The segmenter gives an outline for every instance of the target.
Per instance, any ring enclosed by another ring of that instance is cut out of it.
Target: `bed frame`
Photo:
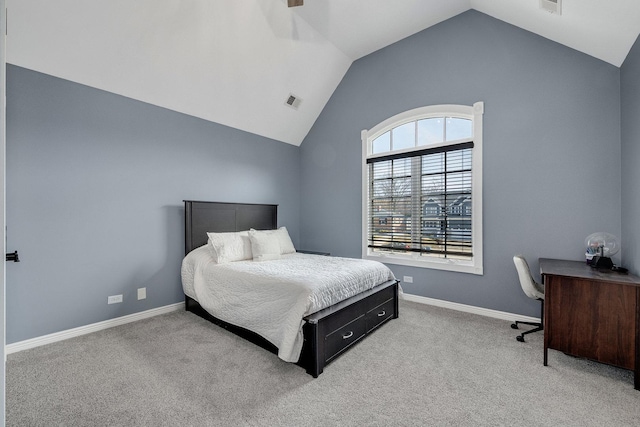
[[[301,355],[297,364],[304,368],[306,372],[316,378],[323,372],[324,366],[336,358],[383,324],[390,320],[398,317],[398,280],[393,280],[381,284],[372,289],[305,317],[303,328],[304,341]],[[256,229],[277,229],[277,205],[211,202],[185,200],[185,254],[207,243],[207,232],[229,232]],[[214,323],[276,354],[278,350],[276,346],[252,331],[233,325],[216,318],[203,309],[197,301],[185,295],[185,309]]]

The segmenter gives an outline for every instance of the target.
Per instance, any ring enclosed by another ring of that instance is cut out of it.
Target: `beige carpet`
[[[298,367],[281,361],[274,355],[187,312],[172,313],[10,355],[7,363],[6,406],[7,426],[417,426],[640,426],[640,392],[633,389],[633,373],[550,351],[548,367],[542,367],[542,333],[529,335],[525,344],[517,342],[508,322],[402,301],[399,319],[393,320],[331,364],[317,380]]]

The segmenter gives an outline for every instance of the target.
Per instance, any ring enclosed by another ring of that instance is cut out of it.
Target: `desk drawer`
[[[394,316],[395,305],[395,301],[391,299],[372,309],[367,312],[365,317],[366,321],[366,329],[367,333],[368,333],[390,318]]]
[[[364,336],[366,329],[365,316],[361,315],[355,319],[338,329],[328,334],[325,338],[325,361],[328,362],[345,350]]]

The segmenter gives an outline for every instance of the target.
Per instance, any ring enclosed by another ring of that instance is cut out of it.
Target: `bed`
[[[291,246],[294,253],[288,253],[273,261],[267,258],[265,263],[248,260],[219,264],[210,261],[211,233],[234,233],[252,229],[256,235],[281,231],[277,227],[277,205],[194,201],[185,200],[185,256],[182,273],[186,310],[206,319],[278,355],[281,359],[297,363],[315,378],[321,374],[325,366],[388,321],[398,317],[399,284],[387,268],[380,264],[369,261],[302,253]],[[340,269],[348,269],[344,281],[330,297],[311,302],[302,294],[295,299],[296,291],[287,287],[293,279],[309,280],[308,288],[323,287],[324,277],[341,280]],[[233,295],[215,293],[222,289],[215,284],[209,285],[209,280],[237,280],[231,287],[233,293],[244,287],[254,286],[255,294],[250,296],[244,306],[230,305],[222,311],[216,301],[235,301]],[[263,305],[270,307],[266,293],[270,289],[286,289],[274,301],[275,306],[285,303],[285,295],[294,294],[291,305],[281,313],[267,312],[263,321],[258,322]],[[358,269],[369,268],[363,290],[357,289],[350,279]],[[274,279],[278,273],[271,270],[281,266],[290,274],[278,277],[277,287]],[[308,305],[300,309],[299,301]],[[257,286],[253,281],[265,281]],[[326,272],[319,275],[311,270]],[[275,326],[270,329],[269,322]]]

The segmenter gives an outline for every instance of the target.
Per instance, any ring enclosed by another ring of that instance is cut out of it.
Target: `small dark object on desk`
[[[621,267],[614,265],[611,269],[611,270],[620,274],[628,274],[628,269],[626,268]]]
[[[592,268],[605,269],[612,269],[614,265],[611,259],[612,258],[601,256],[594,256],[590,264]]]
[[[593,268],[606,272],[607,271],[611,271],[616,272],[620,274],[628,274],[628,269],[615,265],[609,257],[598,256],[594,256],[592,260],[589,265]]]

